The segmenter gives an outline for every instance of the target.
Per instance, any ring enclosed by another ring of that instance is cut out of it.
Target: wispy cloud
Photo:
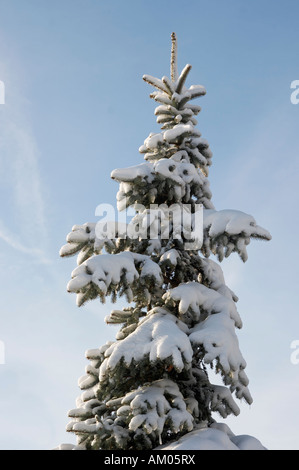
[[[39,248],[32,248],[23,244],[17,237],[14,233],[8,231],[8,230],[0,219],[0,239],[2,240],[15,250],[34,257],[38,259],[41,263],[47,264],[50,262],[46,256],[43,250]]]
[[[28,104],[14,88],[9,95],[10,87],[6,82],[6,89],[9,96],[6,96],[6,104],[1,106],[0,113],[0,182],[2,198],[0,221],[0,238],[15,250],[34,256],[42,262],[46,262],[47,228],[42,181],[39,168],[39,151],[26,108]]]

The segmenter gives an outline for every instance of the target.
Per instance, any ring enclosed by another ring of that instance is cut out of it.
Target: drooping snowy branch
[[[230,391],[226,386],[212,385],[213,393],[211,404],[211,410],[217,412],[224,418],[225,418],[231,414],[238,416],[240,412],[240,409],[233,399]]]
[[[150,385],[146,385],[126,394],[122,399],[112,400],[106,406],[114,406],[120,402],[120,406],[117,411],[117,415],[125,419],[128,424],[129,429],[136,432],[138,428],[144,428],[147,434],[156,433],[160,436],[162,435],[166,422],[168,427],[174,434],[184,430],[189,431],[193,429],[193,418],[187,409],[186,404],[177,384],[167,378],[152,382]]]
[[[82,259],[79,260],[78,264],[80,264],[94,254],[94,252],[100,252],[103,246],[95,247],[95,223],[87,223],[83,225],[76,225],[72,227],[72,231],[66,236],[67,244],[63,245],[59,253],[61,257],[65,257],[72,256],[83,250]]]
[[[219,264],[210,259],[201,258],[202,275],[203,279],[202,280],[212,289],[216,291],[226,297],[233,300],[235,302],[239,301],[236,295],[225,283],[223,272]]]
[[[126,248],[125,243],[127,232],[127,224],[111,220],[104,223],[99,222],[93,223],[92,222],[73,226],[72,231],[66,236],[67,243],[61,248],[59,253],[61,257],[69,257],[78,254],[77,259],[77,264],[79,265],[95,254],[102,254],[103,249],[110,254],[118,251],[122,242],[122,249]]]
[[[232,390],[236,390],[237,398],[244,398],[250,404],[252,400],[250,393],[247,387],[248,383],[248,379],[244,371],[246,363],[240,351],[237,337],[235,331],[235,322],[225,311],[219,313],[210,315],[204,321],[199,323],[191,330],[189,338],[193,345],[202,346],[204,351],[203,356],[205,363],[210,364],[215,360],[217,363],[217,367],[223,376],[225,383],[231,385]]]
[[[151,295],[148,288],[152,284],[154,288],[162,285],[163,280],[159,266],[146,255],[141,255],[127,251],[114,255],[109,254],[103,255],[96,255],[85,261],[72,272],[72,278],[69,282],[67,288],[69,292],[73,292],[77,294],[77,302],[78,306],[82,305],[88,300],[98,297],[98,295],[103,303],[106,295],[114,294],[118,292],[127,296],[130,301],[135,297],[141,287],[135,282],[139,279],[139,285],[143,280],[144,294],[149,303],[151,299]]]
[[[188,282],[166,292],[163,297],[166,306],[172,306],[177,305],[179,314],[183,315],[190,311],[193,315],[193,322],[201,322],[208,316],[222,313],[232,320],[234,325],[238,328],[242,328],[242,322],[236,307],[235,303],[232,299],[225,296],[216,291],[205,286],[197,282]]]
[[[224,257],[228,257],[233,252],[237,252],[241,258],[245,263],[248,257],[246,247],[250,242],[251,238],[266,240],[270,240],[271,236],[269,232],[256,224],[255,220],[252,216],[237,210],[225,210],[217,211],[212,209],[204,210],[204,241],[202,251],[205,256],[210,256],[211,253],[216,254],[220,262]]]
[[[164,309],[156,307],[142,320],[134,332],[121,341],[113,343],[107,350],[105,354],[106,358],[103,362],[100,368],[100,380],[104,380],[107,374],[123,361],[128,368],[134,360],[136,364],[142,360],[147,359],[152,363],[159,361],[169,365],[170,362],[176,371],[181,371],[184,367],[189,368],[192,358],[192,349],[186,332],[188,328],[174,316]]]
[[[202,347],[203,351],[202,357],[205,363],[209,364],[216,360],[216,365],[223,376],[225,384],[231,384],[232,390],[236,390],[238,398],[244,397],[251,404],[251,397],[247,387],[248,383],[248,379],[244,371],[246,363],[239,349],[239,343],[235,332],[235,328],[242,328],[242,322],[233,299],[221,294],[216,291],[196,282],[184,283],[164,294],[163,299],[166,305],[170,307],[177,306],[181,319],[187,313],[191,312],[192,320],[196,324],[190,331],[189,339],[193,345]]]

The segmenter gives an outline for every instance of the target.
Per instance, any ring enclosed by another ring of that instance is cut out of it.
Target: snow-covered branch
[[[209,208],[213,207],[210,201],[211,194],[207,178],[191,164],[186,152],[177,152],[169,158],[162,158],[131,167],[122,169],[115,169],[110,176],[121,184],[117,195],[118,209],[122,210],[127,207],[134,204],[141,204],[148,206],[157,202],[160,194],[165,193],[168,203],[179,202],[189,204],[193,196],[193,202],[202,203],[205,207]],[[151,189],[147,188],[150,182]]]
[[[61,248],[59,253],[61,257],[69,257],[78,254],[77,259],[77,264],[79,265],[95,254],[101,254],[103,249],[109,253],[118,250],[118,239],[125,240],[127,232],[127,224],[115,221],[107,221],[104,223],[86,223],[82,225],[77,225],[73,226],[72,231],[66,236],[67,243]]]
[[[69,282],[67,288],[69,292],[73,292],[77,294],[77,303],[79,307],[87,301],[99,296],[103,303],[106,295],[120,293],[125,293],[129,300],[133,300],[134,296],[138,293],[138,289],[137,280],[144,285],[144,295],[149,302],[151,298],[150,291],[146,288],[151,286],[149,285],[161,286],[163,281],[160,268],[149,256],[138,254],[127,251],[114,255],[109,254],[101,255],[95,255],[85,261],[72,272],[72,278]]]
[[[126,394],[120,401],[121,406],[117,409],[117,414],[127,421],[129,429],[135,432],[139,428],[144,428],[147,434],[157,433],[159,437],[162,435],[166,421],[168,427],[173,433],[177,433],[183,430],[190,431],[193,429],[193,418],[187,409],[186,404],[177,384],[167,378],[152,382],[150,385],[146,385]],[[106,406],[112,405],[116,402],[113,400]]]
[[[235,303],[232,299],[221,294],[213,289],[211,289],[197,282],[187,282],[166,292],[163,296],[166,306],[172,306],[177,305],[179,314],[183,315],[189,311],[194,315],[193,322],[202,322],[207,316],[222,313],[232,320],[234,325],[240,329],[242,326],[242,322],[236,307]]]
[[[103,362],[100,368],[100,380],[104,380],[107,374],[123,361],[128,368],[132,362],[137,363],[142,360],[147,359],[153,363],[158,361],[167,364],[171,363],[175,370],[180,371],[185,367],[190,367],[192,356],[192,349],[187,334],[187,327],[173,315],[163,308],[156,307],[141,321],[135,331],[121,341],[113,343],[107,350],[105,354],[106,358]]]
[[[245,263],[248,257],[246,247],[250,242],[251,238],[266,240],[271,240],[271,236],[269,232],[256,224],[255,220],[252,216],[240,211],[234,210],[223,210],[217,211],[212,209],[204,210],[204,241],[202,251],[205,256],[210,256],[211,253],[216,254],[220,262],[224,257],[228,257],[233,252],[237,252],[241,258]]]
[[[190,332],[190,340],[192,344],[203,348],[203,358],[205,363],[210,364],[215,360],[217,363],[217,367],[223,376],[225,383],[232,386],[232,390],[236,390],[238,398],[244,398],[250,404],[252,400],[250,393],[247,387],[248,383],[248,379],[244,371],[246,363],[240,351],[237,337],[235,331],[235,324],[232,318],[229,317],[226,312],[221,312],[207,317],[204,321],[197,324]]]

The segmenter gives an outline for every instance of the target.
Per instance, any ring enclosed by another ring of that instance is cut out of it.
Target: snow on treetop
[[[157,89],[149,96],[159,103],[155,110],[155,114],[157,117],[157,123],[162,124],[161,129],[166,131],[159,134],[155,134],[151,133],[139,150],[140,152],[145,154],[145,159],[149,160],[153,160],[165,157],[169,158],[179,150],[184,150],[188,155],[189,161],[202,171],[204,175],[208,175],[208,168],[211,164],[211,160],[212,154],[206,141],[199,140],[201,133],[195,128],[197,121],[193,116],[198,114],[201,110],[200,106],[189,104],[189,101],[202,96],[206,94],[206,89],[201,85],[192,85],[187,89],[185,83],[191,68],[190,64],[186,65],[179,76],[176,71],[177,66],[174,49],[173,56],[171,74],[171,80],[165,76],[160,79],[145,74],[142,79]]]
[[[176,109],[183,110],[188,101],[189,101],[206,94],[206,90],[204,86],[200,85],[192,85],[187,89],[184,84],[191,68],[191,64],[187,64],[182,71],[178,80],[174,83],[165,76],[160,79],[145,74],[143,76],[143,80],[157,89],[151,96],[157,101],[175,107]]]
[[[186,123],[188,124],[179,124],[175,126],[171,129],[165,131],[163,135],[163,139],[169,143],[175,143],[178,141],[182,141],[183,138],[190,136],[196,136],[200,137],[201,135],[200,131],[194,128],[192,124],[190,123]]]

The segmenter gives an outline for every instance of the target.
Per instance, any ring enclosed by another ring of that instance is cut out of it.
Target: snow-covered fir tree
[[[113,170],[111,177],[120,184],[117,196],[118,209],[135,208],[135,215],[128,228],[113,221],[105,224],[89,223],[74,226],[60,252],[62,257],[77,254],[77,266],[68,285],[68,291],[76,293],[78,307],[98,297],[103,304],[107,295],[114,301],[124,295],[129,305],[121,310],[113,310],[105,319],[107,323],[121,325],[115,341],[106,343],[100,348],[87,351],[86,356],[89,361],[85,375],[78,381],[82,393],[76,402],[76,408],[69,411],[70,421],[66,430],[76,434],[78,448],[90,450],[107,449],[151,449],[178,439],[190,431],[215,428],[214,414],[218,412],[224,418],[231,414],[239,415],[237,399],[252,403],[246,372],[246,363],[239,348],[236,330],[243,326],[236,305],[237,297],[226,285],[219,262],[236,252],[244,262],[247,258],[247,246],[252,238],[269,240],[272,236],[257,224],[252,216],[236,210],[216,210],[211,200],[208,176],[212,155],[208,142],[200,136],[195,117],[202,109],[192,101],[206,94],[206,89],[200,85],[185,86],[192,65],[186,65],[179,75],[177,68],[177,42],[173,32],[171,53],[170,78],[163,76],[161,80],[145,74],[143,79],[156,90],[150,95],[157,103],[155,114],[161,127],[161,133],[150,133],[139,150],[144,156],[144,162],[128,168]],[[203,241],[196,231],[196,216],[203,207]],[[222,385],[212,384],[209,377],[210,366],[222,377]],[[181,217],[186,211],[190,217]]]

